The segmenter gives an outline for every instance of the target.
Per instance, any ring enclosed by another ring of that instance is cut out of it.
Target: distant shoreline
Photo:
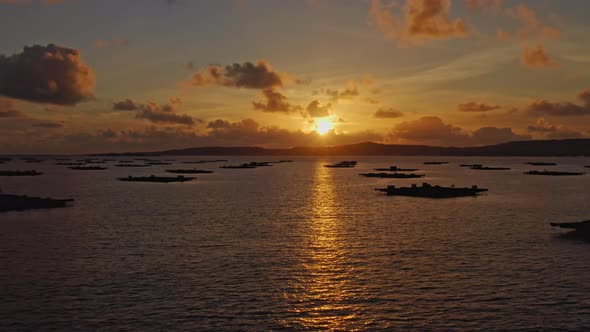
[[[462,157],[571,157],[590,156],[590,139],[567,139],[563,140],[543,140],[517,141],[493,145],[473,147],[447,147],[419,145],[382,144],[369,142],[327,147],[304,147],[282,148],[240,147],[202,147],[157,151],[146,151],[115,153],[111,152],[87,154],[91,156],[278,156],[387,156]],[[43,156],[53,156],[46,154],[37,154]],[[72,156],[85,154],[70,154]],[[18,155],[6,155],[10,156],[20,156]]]

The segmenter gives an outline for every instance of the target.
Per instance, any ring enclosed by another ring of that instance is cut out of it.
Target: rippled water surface
[[[5,192],[77,199],[73,208],[0,214],[0,330],[199,330],[531,330],[590,331],[590,244],[551,228],[547,223],[590,219],[590,175],[575,177],[524,176],[526,158],[444,158],[450,165],[422,166],[427,157],[360,157],[357,169],[328,169],[321,165],[349,158],[297,158],[295,162],[254,169],[222,170],[216,164],[159,166],[143,169],[111,168],[104,171],[73,171],[49,161],[39,164],[22,164],[20,160],[0,165],[0,169],[35,168],[46,173],[41,177],[0,178],[0,185]],[[423,180],[366,179],[356,174],[392,164],[420,168],[431,184],[466,186],[476,184],[491,190],[481,197],[438,200],[386,196],[372,189],[390,184],[407,185]],[[198,175],[198,181],[181,184],[129,183],[116,181],[115,177],[133,174],[164,174],[165,168],[188,168],[215,169],[215,174]],[[583,171],[589,158],[536,158],[561,164],[555,169]],[[460,168],[459,163],[483,163],[487,165],[512,167],[511,171],[476,171]],[[229,157],[235,163],[275,158]],[[174,157],[177,161],[207,159],[202,157]]]

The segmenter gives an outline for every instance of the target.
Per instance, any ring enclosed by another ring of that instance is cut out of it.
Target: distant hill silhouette
[[[269,149],[257,147],[201,147],[153,152],[138,152],[114,154],[99,154],[105,155],[147,156],[164,155],[190,155],[229,156],[233,155],[256,156],[327,156],[331,155],[336,156],[340,155],[357,156],[480,156],[590,156],[590,139],[567,139],[565,140],[539,140],[510,142],[501,144],[475,147],[444,147],[421,145],[403,145],[381,144],[369,142],[329,147],[297,147],[282,149]]]

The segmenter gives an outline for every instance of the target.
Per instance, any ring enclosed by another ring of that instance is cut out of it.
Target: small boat
[[[461,164],[460,167],[470,168],[479,167],[483,167],[483,165],[481,164]]]
[[[293,162],[293,160],[279,160],[279,163],[289,163]]]
[[[359,174],[359,175],[367,177],[376,178],[390,178],[405,179],[418,178],[422,178],[426,176],[423,174],[418,174],[410,173],[412,174],[398,173],[363,173]]]
[[[34,170],[31,170],[27,171],[0,171],[0,176],[38,176],[43,174],[44,173],[40,172]]]
[[[392,172],[413,172],[419,170],[417,169],[408,169],[400,168],[396,166],[391,166],[388,168],[378,168],[374,169],[375,171],[384,172],[384,171],[387,172],[387,171]]]
[[[571,229],[575,231],[577,233],[585,234],[586,235],[590,235],[590,220],[586,220],[586,221],[577,222],[555,223],[550,223],[551,226],[556,227],[567,229]]]
[[[428,161],[430,162],[425,162],[422,164],[427,165],[441,165],[448,164],[448,162],[440,161]]]
[[[495,167],[479,166],[480,165],[476,166],[470,167],[470,169],[475,170],[509,170],[512,168],[500,167]]]
[[[463,188],[449,187],[433,186],[427,183],[425,183],[419,188],[415,183],[410,187],[397,187],[393,185],[388,186],[385,188],[378,188],[374,190],[384,192],[390,196],[405,196],[431,198],[450,198],[472,196],[476,196],[482,192],[488,191],[488,189],[484,189],[477,186]]]
[[[324,167],[331,168],[354,168],[357,164],[359,162],[355,161],[342,161],[336,164],[324,165]]]
[[[20,211],[36,209],[61,208],[66,207],[68,203],[74,201],[73,199],[57,199],[34,197],[14,195],[10,194],[6,194],[0,193],[0,212],[11,211]]]
[[[528,162],[524,164],[535,166],[555,166],[558,164],[551,162]]]
[[[86,171],[95,170],[105,170],[109,168],[98,166],[72,166],[74,167],[69,167],[69,169],[74,170],[82,170]]]
[[[532,170],[533,171],[524,172],[524,174],[531,175],[555,176],[576,176],[583,175],[586,173],[582,172],[572,172],[552,171],[545,171],[547,170],[542,171],[538,171]]]
[[[214,172],[212,171],[207,170],[189,169],[169,169],[171,170],[166,170],[166,172],[176,174],[209,174]]]
[[[118,178],[118,180],[128,182],[149,182],[162,183],[185,182],[191,181],[197,178],[191,177],[185,177],[181,175],[175,177],[171,177],[159,176],[149,175],[151,176],[138,176],[140,177],[129,176],[125,178]]]

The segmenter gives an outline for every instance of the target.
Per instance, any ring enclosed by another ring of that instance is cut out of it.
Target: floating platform
[[[205,160],[193,161],[189,161],[181,162],[184,164],[196,164],[213,163],[222,162],[226,162],[229,160],[224,160],[221,159],[217,160]]]
[[[450,162],[438,161],[428,161],[430,162],[425,162],[422,164],[427,165],[442,165],[447,164]]]
[[[197,179],[193,177],[185,177],[181,175],[174,177],[156,176],[152,175],[150,176],[136,177],[130,176],[123,178],[117,178],[121,181],[132,182],[148,182],[165,183],[182,182],[186,182],[191,181]]]
[[[417,169],[408,169],[400,168],[396,166],[391,166],[388,168],[378,168],[374,169],[375,171],[384,172],[413,172],[419,170]]]
[[[479,193],[488,191],[488,189],[484,189],[477,186],[463,188],[449,187],[433,186],[427,183],[423,183],[422,187],[418,187],[415,183],[410,187],[397,187],[393,185],[389,186],[386,188],[378,188],[374,190],[384,192],[388,195],[393,196],[405,196],[431,198],[449,198],[473,196],[477,196]]]
[[[86,164],[82,162],[60,162],[55,164],[55,165],[62,166],[82,166]]]
[[[511,168],[501,167],[493,167],[481,166],[477,165],[479,166],[474,166],[470,167],[470,169],[475,170],[511,170]]]
[[[38,176],[43,174],[44,173],[40,172],[34,170],[31,170],[27,171],[0,171],[0,176]]]
[[[105,170],[109,168],[98,166],[72,166],[74,167],[69,167],[69,169],[74,170],[82,170],[86,171],[97,170]]]
[[[578,233],[580,233],[586,235],[590,235],[590,220],[586,220],[586,221],[577,222],[559,223],[550,223],[551,226],[556,227],[573,230]]]
[[[123,167],[132,168],[147,167],[151,167],[151,165],[147,164],[138,164],[126,163],[124,164],[118,164],[113,166],[118,167]]]
[[[166,172],[176,174],[209,174],[214,172],[212,171],[207,170],[189,169],[169,169],[171,170],[166,170]]]
[[[269,162],[252,162],[243,164],[239,165],[236,165],[220,166],[220,168],[227,169],[251,169],[261,167],[265,167],[274,166]]]
[[[354,168],[357,164],[359,162],[355,161],[341,161],[341,162],[334,164],[324,165],[324,167],[331,168]]]
[[[23,196],[7,194],[0,194],[0,212],[11,211],[20,211],[36,209],[61,208],[65,207],[69,204],[66,204],[75,200],[72,199],[56,199],[35,197]]]
[[[555,166],[558,164],[551,162],[528,162],[524,164],[535,166]]]
[[[524,174],[531,175],[555,176],[576,176],[583,175],[586,173],[582,172],[571,172],[551,171],[527,171],[529,172],[524,172]]]
[[[398,173],[362,173],[358,175],[367,177],[376,178],[392,178],[403,179],[422,178],[426,176],[423,174],[418,174],[410,173],[412,174]]]

